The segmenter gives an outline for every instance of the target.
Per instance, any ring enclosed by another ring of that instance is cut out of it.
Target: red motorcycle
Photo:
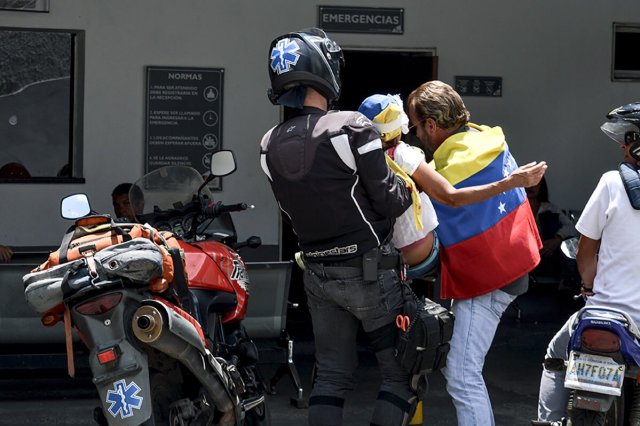
[[[236,250],[243,246],[257,247],[262,243],[257,236],[239,244],[230,213],[250,208],[245,204],[226,205],[215,203],[207,185],[213,179],[233,173],[236,167],[232,151],[220,151],[211,156],[211,174],[206,180],[193,168],[181,166],[168,166],[150,172],[132,186],[129,196],[139,224],[118,223],[107,216],[92,215],[85,194],[69,196],[62,202],[63,218],[78,218],[56,253],[65,262],[24,276],[26,300],[43,315],[43,323],[50,326],[63,318],[66,327],[75,326],[77,333],[90,351],[89,364],[102,404],[94,413],[97,423],[112,425],[270,425],[270,417],[265,398],[265,390],[256,368],[258,351],[242,326],[249,298],[249,278],[245,264]],[[101,248],[106,228],[112,245]],[[171,269],[171,284],[167,283],[167,271]],[[178,243],[169,243],[175,234]]]

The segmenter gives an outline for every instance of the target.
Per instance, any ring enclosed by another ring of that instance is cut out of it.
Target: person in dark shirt
[[[542,262],[530,273],[534,277],[550,277],[558,279],[560,283],[560,288],[575,289],[580,286],[576,266],[562,255],[560,248],[562,241],[579,235],[571,219],[553,203],[549,199],[549,192],[545,177],[538,184],[526,188],[527,195],[538,229],[543,246],[540,252]]]
[[[126,219],[130,222],[134,223],[137,222],[136,215],[142,213],[144,205],[142,193],[138,187],[134,186],[130,183],[122,183],[117,185],[112,192],[112,200],[114,211],[116,218]],[[135,201],[132,203],[130,199],[130,191],[133,191]]]
[[[341,425],[346,394],[353,388],[357,360],[356,339],[359,326],[365,331],[375,351],[382,378],[371,421],[374,425],[391,426],[406,424],[418,400],[409,383],[409,375],[395,359],[394,348],[397,331],[395,320],[403,305],[398,269],[400,258],[398,252],[389,244],[394,222],[412,203],[406,183],[396,176],[386,164],[379,134],[364,115],[351,111],[330,111],[329,105],[341,94],[340,69],[343,59],[340,47],[321,30],[313,28],[283,35],[273,41],[269,50],[270,99],[274,104],[288,106],[294,111],[290,118],[268,131],[261,141],[261,163],[285,220],[289,220],[298,239],[305,268],[304,285],[313,326],[317,374],[311,394],[308,419],[310,425]]]

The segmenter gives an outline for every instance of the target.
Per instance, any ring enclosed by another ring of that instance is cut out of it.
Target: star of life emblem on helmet
[[[296,64],[301,55],[297,52],[300,48],[296,41],[288,38],[286,38],[278,41],[275,47],[272,49],[270,57],[271,61],[270,68],[279,75],[291,70],[291,66]]]

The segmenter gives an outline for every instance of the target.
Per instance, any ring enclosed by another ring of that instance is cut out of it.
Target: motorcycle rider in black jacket
[[[398,271],[400,256],[388,243],[395,219],[411,205],[411,197],[405,183],[392,172],[386,164],[379,135],[369,120],[357,111],[328,111],[329,104],[338,98],[341,90],[340,73],[343,57],[339,46],[317,28],[281,35],[271,43],[269,59],[270,90],[269,97],[272,102],[295,109],[293,116],[266,132],[261,143],[261,164],[285,218],[289,220],[298,239],[305,265],[304,282],[315,338],[317,376],[310,398],[309,425],[342,425],[342,409],[347,391],[353,389],[353,374],[357,364],[356,333],[361,323],[376,352],[382,379],[371,422],[383,426],[406,425],[417,401],[409,386],[409,376],[394,359],[395,318],[403,306]]]

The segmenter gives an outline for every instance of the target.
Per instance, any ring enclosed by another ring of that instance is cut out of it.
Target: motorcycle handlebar
[[[235,204],[225,205],[220,202],[215,203],[211,203],[204,209],[203,214],[208,217],[216,217],[223,213],[229,212],[242,211],[254,207],[253,205],[249,205],[246,203],[239,203]]]

